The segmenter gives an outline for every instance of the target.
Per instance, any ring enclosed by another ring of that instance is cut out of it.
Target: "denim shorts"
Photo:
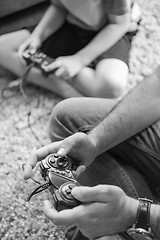
[[[45,54],[53,58],[56,58],[60,56],[65,56],[74,54],[86,46],[95,36],[99,32],[95,31],[91,31],[83,29],[75,25],[65,22],[60,29],[59,29],[53,34],[46,39],[43,43],[41,49]],[[129,53],[131,46],[132,38],[136,35],[137,31],[136,31],[125,34],[112,48],[102,54],[96,59],[91,63],[90,67],[96,68],[95,67],[100,60],[108,58],[115,58],[124,61],[128,66],[129,58]],[[26,28],[31,32],[32,32],[35,26],[33,26]]]

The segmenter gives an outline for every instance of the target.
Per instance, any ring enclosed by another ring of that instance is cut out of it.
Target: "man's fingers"
[[[49,154],[56,153],[60,156],[62,157],[68,154],[75,146],[77,147],[81,147],[81,142],[82,144],[85,136],[86,138],[86,135],[82,133],[77,133],[67,138],[62,141],[52,143],[45,146],[35,151],[32,156],[27,163],[24,170],[24,178],[27,179],[31,177],[32,175],[32,171],[35,167],[38,161],[40,161],[47,157]]]
[[[58,142],[56,143],[52,143],[35,151],[32,155],[32,156],[27,163],[24,170],[24,179],[26,179],[26,180],[32,176],[32,171],[35,167],[38,161],[40,161],[47,157],[49,154],[56,153],[58,149],[58,147],[60,143]]]
[[[58,155],[62,156],[67,155],[70,151],[76,147],[76,148],[81,147],[82,147],[82,144],[84,144],[86,136],[86,134],[84,133],[79,133],[81,132],[77,133],[76,133],[68,137],[61,142],[61,145],[57,153]]]
[[[47,66],[46,67],[46,71],[48,72],[59,68],[61,65],[58,61],[54,61]]]
[[[74,209],[68,209],[58,212],[53,206],[50,201],[46,200],[44,203],[44,213],[46,216],[46,217],[50,219],[54,224],[64,226],[62,225],[66,226],[69,225],[74,224],[76,223],[77,215],[75,211],[75,207]]]
[[[34,167],[36,166],[37,162],[37,156],[35,155],[33,155],[29,160],[25,166],[24,171],[24,179],[26,180],[30,178],[31,177],[32,177]]]
[[[78,200],[82,202],[99,202],[106,203],[110,196],[109,191],[111,186],[107,185],[97,185],[99,186],[92,187],[88,187],[82,186],[73,188],[72,191],[72,195]]]
[[[79,165],[81,166],[77,166],[79,167],[74,171],[73,172],[75,178],[78,178],[82,173],[83,172],[86,170],[86,166],[84,165]]]

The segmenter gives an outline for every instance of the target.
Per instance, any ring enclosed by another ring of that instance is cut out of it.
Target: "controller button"
[[[52,165],[50,166],[54,166],[56,162],[55,158],[53,157],[55,156],[51,156],[48,158],[48,162]]]
[[[63,168],[67,166],[68,164],[68,159],[64,157],[65,158],[60,158],[62,157],[58,158],[57,163],[57,164],[59,167],[63,167]]]
[[[66,189],[66,194],[69,195],[71,194],[71,189]]]
[[[53,159],[51,159],[50,162],[51,164],[55,164],[55,160]]]
[[[73,189],[74,185],[68,185],[68,187],[71,191]]]
[[[42,67],[43,65],[46,66],[48,65],[48,62],[46,60],[44,61]]]

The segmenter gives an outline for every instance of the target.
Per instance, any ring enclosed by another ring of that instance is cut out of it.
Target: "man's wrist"
[[[150,218],[150,222],[151,228],[157,240],[160,235],[160,205],[152,204],[151,207]]]
[[[133,199],[133,198],[127,196],[126,209],[126,227],[125,231],[126,231],[132,226],[133,226],[134,223],[136,219],[137,211],[139,205],[139,201],[137,199]]]
[[[99,144],[99,142],[97,140],[97,136],[93,133],[95,132],[90,132],[88,135],[88,136],[90,140],[94,146],[95,152],[95,156],[96,158],[99,154],[100,156],[101,151],[100,153]]]

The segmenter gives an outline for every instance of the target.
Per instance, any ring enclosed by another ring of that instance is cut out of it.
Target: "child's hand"
[[[55,71],[55,75],[58,77],[63,79],[64,80],[68,80],[73,78],[74,77],[81,71],[84,66],[84,65],[80,58],[74,55],[70,56],[58,57],[55,62],[51,63],[48,67],[48,71],[51,71],[57,68],[59,68]]]
[[[21,44],[18,50],[18,55],[21,61],[21,62],[25,63],[24,59],[23,58],[23,53],[27,48],[31,48],[35,53],[36,51],[41,45],[42,44],[40,39],[37,37],[31,35],[26,41]]]

